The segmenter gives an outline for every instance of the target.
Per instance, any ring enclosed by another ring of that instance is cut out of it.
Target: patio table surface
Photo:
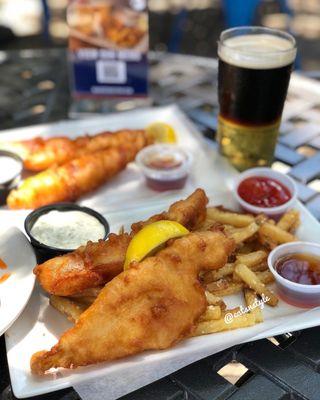
[[[280,400],[320,399],[320,327],[280,335],[271,341],[266,339],[234,347],[204,359],[122,398],[122,400],[140,400],[144,399],[163,400],[252,400]],[[71,102],[65,53],[63,49],[0,52],[0,128],[5,129],[55,121],[86,113],[117,111],[138,107],[146,102],[128,100],[111,104],[105,101],[95,102],[88,100]],[[314,81],[314,91],[289,89],[289,93],[273,167],[292,176],[298,184],[299,198],[316,218],[320,219],[320,84]],[[216,90],[217,60],[211,59],[162,53],[150,53],[150,101],[152,105],[178,104],[206,137],[214,141],[216,128],[218,107]],[[0,400],[13,399],[6,357],[4,335],[0,339]],[[235,385],[216,373],[224,366],[234,361],[242,364],[248,369]],[[74,400],[80,398],[72,388],[32,398],[46,400]]]

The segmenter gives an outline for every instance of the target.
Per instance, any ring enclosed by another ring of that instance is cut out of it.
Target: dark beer
[[[218,131],[218,136],[221,153],[228,157],[232,164],[240,170],[255,166],[262,166],[271,164],[277,139],[280,122],[289,82],[294,58],[296,51],[293,38],[286,34],[282,37],[271,34],[269,29],[262,28],[237,28],[224,32],[222,36],[229,32],[252,29],[255,33],[232,36],[228,35],[227,39],[219,44],[219,97],[220,109]],[[264,32],[258,34],[256,30]]]

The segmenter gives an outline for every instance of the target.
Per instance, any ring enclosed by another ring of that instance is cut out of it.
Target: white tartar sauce
[[[11,157],[7,156],[0,156],[0,184],[5,183],[9,181],[16,176],[21,172],[21,164],[15,159]]]
[[[93,241],[97,241],[104,238],[105,234],[105,228],[101,222],[96,218],[84,212],[78,211],[61,211],[53,210],[39,217],[31,229],[31,233],[36,240],[43,244],[61,249],[75,249],[82,245],[86,244],[89,240]]]

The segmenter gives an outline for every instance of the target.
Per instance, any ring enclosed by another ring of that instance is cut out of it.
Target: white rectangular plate
[[[165,106],[167,107],[152,108],[113,114],[107,116],[77,121],[63,121],[56,123],[20,128],[1,132],[0,141],[10,141],[33,138],[39,136],[45,137],[66,136],[73,138],[87,134],[94,134],[107,130],[112,131],[120,129],[143,129],[155,121],[169,122],[174,128],[177,135],[178,143],[188,149],[194,155],[194,163],[191,175],[182,193],[186,193],[199,186],[203,187],[214,184],[220,184],[224,181],[220,170],[231,171],[231,169],[225,161],[215,153],[208,153],[207,145],[202,136],[177,106]],[[93,208],[102,213],[127,208],[157,201],[161,198],[170,198],[172,192],[159,193],[148,188],[145,184],[144,178],[135,163],[130,163],[127,168],[99,189],[79,199],[78,203]],[[10,218],[22,219],[26,212],[22,211],[13,211]],[[0,225],[0,229],[5,226],[5,221]],[[209,174],[202,172],[210,170]]]
[[[265,322],[252,327],[189,339],[168,350],[147,352],[118,361],[85,367],[70,371],[65,370],[43,377],[32,376],[29,367],[31,355],[38,350],[48,349],[54,345],[62,333],[71,326],[67,320],[48,304],[48,297],[36,286],[27,308],[6,334],[7,355],[12,385],[15,395],[20,398],[37,395],[72,386],[86,390],[85,384],[90,380],[90,386],[105,390],[108,399],[114,399],[164,376],[197,360],[236,344],[290,331],[302,329],[317,325],[320,317],[320,309],[308,311],[290,306],[281,301],[277,308],[264,307]],[[132,222],[138,221],[167,208],[175,199],[184,197],[196,187],[202,187],[206,189],[212,204],[222,204],[228,207],[236,208],[231,191],[234,172],[214,151],[204,147],[202,141],[198,142],[198,136],[192,124],[174,107],[148,111],[137,111],[110,117],[105,117],[103,126],[99,122],[99,131],[107,126],[111,129],[132,126],[142,127],[155,120],[162,120],[173,124],[183,139],[183,144],[194,146],[199,157],[198,163],[193,172],[193,181],[185,190],[158,196],[140,198],[138,202],[128,202],[122,205],[122,198],[119,203],[122,209],[117,211],[114,203],[110,203],[111,192],[106,189],[99,201],[93,196],[84,204],[94,206],[98,204],[100,209],[110,222],[111,231],[117,232],[121,224],[128,228]],[[320,225],[301,204],[297,203],[296,207],[301,211],[302,223],[297,234],[301,240],[313,241],[320,237]],[[2,211],[3,220],[8,222],[8,214],[14,223],[21,224],[24,212]],[[70,133],[86,123],[96,126],[91,120],[78,122],[68,123]],[[242,301],[241,296],[236,295],[226,298],[229,306],[241,305]],[[128,200],[130,191],[132,199],[137,194],[127,189],[122,192]],[[56,126],[50,132],[61,132]],[[103,198],[108,205],[102,206]],[[139,186],[134,186],[135,191]]]

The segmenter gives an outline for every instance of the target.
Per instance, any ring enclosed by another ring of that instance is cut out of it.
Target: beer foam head
[[[296,55],[296,49],[294,40],[290,40],[290,38],[280,37],[272,34],[264,33],[262,34],[246,34],[227,38],[219,42],[218,54],[221,59],[227,63],[240,67],[252,69],[269,69],[282,67],[293,63]]]

